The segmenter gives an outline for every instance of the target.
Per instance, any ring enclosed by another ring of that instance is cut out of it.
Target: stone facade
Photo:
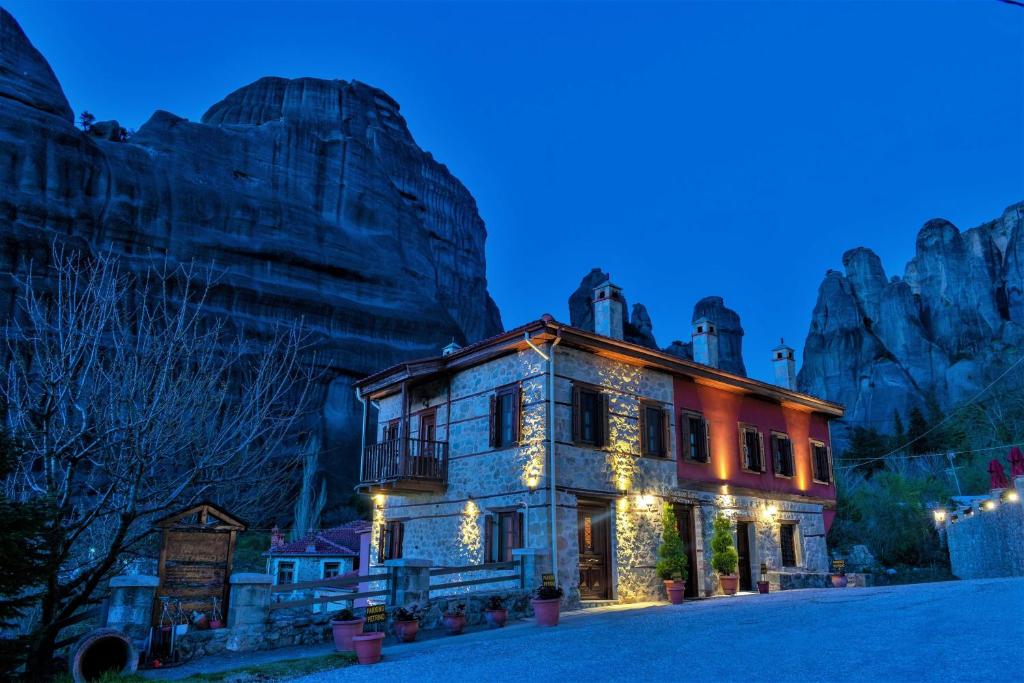
[[[696,576],[700,595],[712,595],[718,588],[704,549],[710,546],[711,524],[716,512],[750,524],[751,574],[756,581],[762,561],[776,574],[776,586],[797,581],[797,575],[827,573],[828,564],[822,504],[797,501],[765,491],[763,497],[681,488],[677,468],[678,408],[675,404],[673,375],[576,348],[555,346],[555,491],[557,574],[569,606],[579,603],[580,532],[577,512],[581,502],[607,508],[610,525],[611,599],[624,602],[664,598],[664,590],[654,570],[661,533],[662,506],[666,503],[691,504],[695,513]],[[435,412],[436,439],[449,441],[448,487],[441,493],[378,494],[375,499],[372,559],[377,560],[380,524],[395,520],[403,522],[403,557],[426,558],[441,566],[479,565],[483,560],[484,518],[490,510],[516,508],[525,515],[524,546],[551,553],[551,498],[548,464],[548,363],[538,352],[528,347],[452,374],[449,380],[435,381],[408,389],[409,436],[417,438],[422,412]],[[608,433],[604,448],[585,447],[573,443],[573,387],[576,383],[599,389],[607,397]],[[518,383],[522,386],[520,443],[512,448],[494,449],[489,446],[490,398],[499,387]],[[640,406],[661,406],[668,421],[666,457],[641,454]],[[376,437],[383,440],[387,428],[401,417],[403,396],[395,393],[380,400]],[[786,521],[797,524],[797,567],[783,568],[778,526]],[[550,356],[553,347],[546,343],[540,350]]]
[[[983,507],[967,517],[960,513],[956,522],[950,522],[948,516],[944,528],[949,551],[952,574],[962,579],[1020,576],[1024,576],[1024,507],[1020,501],[1024,496],[1024,475],[1014,478],[1014,490],[1017,494],[1016,500],[997,502],[993,509],[987,510]],[[1003,498],[1001,490],[994,490],[992,500],[997,501]]]

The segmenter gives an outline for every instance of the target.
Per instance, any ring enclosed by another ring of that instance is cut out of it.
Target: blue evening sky
[[[138,127],[159,107],[194,120],[225,94],[264,75],[356,79],[386,89],[401,105],[415,138],[469,187],[488,226],[487,256],[490,288],[508,328],[547,312],[568,321],[567,297],[594,265],[609,270],[630,301],[648,305],[660,345],[688,336],[691,305],[704,295],[719,294],[743,316],[747,368],[754,377],[771,377],[768,352],[781,335],[801,351],[820,280],[847,249],[864,244],[880,254],[889,274],[902,274],[922,222],[944,216],[964,230],[995,217],[1024,194],[1024,9],[991,0],[961,3],[883,2],[581,4],[455,3],[54,3],[4,2],[55,70],[74,109]]]

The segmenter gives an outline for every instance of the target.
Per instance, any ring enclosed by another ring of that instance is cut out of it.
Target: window
[[[514,385],[501,388],[490,398],[490,447],[495,448],[504,448],[518,444],[520,436],[520,401],[521,391],[519,385]]]
[[[324,562],[323,567],[323,579],[327,579],[334,578],[340,575],[341,567],[341,562]]]
[[[782,562],[783,567],[797,567],[796,542],[796,525],[792,523],[782,523],[780,526],[780,542]]]
[[[681,418],[683,453],[683,458],[696,462],[705,463],[709,462],[709,436],[706,422],[701,414],[693,412],[684,411]]]
[[[398,521],[388,521],[380,527],[380,535],[378,541],[378,559],[382,564],[385,560],[392,559],[398,559],[402,557],[402,546],[404,534],[404,526],[402,522]]]
[[[791,441],[786,434],[773,432],[771,437],[772,449],[772,455],[775,475],[782,477],[792,477],[794,474],[794,467]]]
[[[742,469],[754,472],[764,472],[763,439],[759,430],[755,427],[747,425],[740,425],[739,431],[740,439],[740,445],[742,460]]]
[[[573,385],[573,441],[578,444],[585,444],[600,448],[604,446],[606,442],[608,417],[607,419],[608,408],[607,395],[593,388],[577,385]]]
[[[386,442],[389,441],[393,441],[398,439],[399,423],[399,419],[394,419],[385,424],[382,437],[382,441]]]
[[[295,563],[290,561],[279,561],[277,565],[277,584],[280,585],[295,583]]]
[[[523,516],[521,512],[513,510],[503,510],[487,515],[484,520],[485,525],[484,534],[484,553],[486,562],[507,562],[512,560],[512,549],[523,547]]]
[[[823,442],[811,440],[811,448],[813,479],[819,483],[830,484],[832,480],[832,472],[830,450]]]
[[[641,453],[646,456],[663,457],[667,455],[667,446],[669,441],[667,433],[668,419],[666,412],[660,405],[641,403],[640,412]]]

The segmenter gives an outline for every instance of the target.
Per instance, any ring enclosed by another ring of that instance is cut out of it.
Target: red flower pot
[[[464,615],[460,614],[444,614],[443,621],[446,632],[450,635],[457,635],[461,634],[465,626],[466,619]]]
[[[224,627],[224,621],[221,619],[211,619],[209,623],[210,629],[219,629]]]
[[[352,641],[359,664],[374,664],[380,661],[381,657],[382,643],[384,636],[384,632],[375,632],[362,634],[352,636]]]
[[[725,595],[733,595],[737,592],[739,576],[735,575],[720,575],[719,579],[722,590]]]
[[[832,575],[831,580],[833,587],[840,588],[846,587],[848,584],[848,578],[844,575]]]
[[[538,625],[543,626],[557,626],[559,620],[560,610],[560,598],[552,599],[532,599],[531,604],[533,607]]]
[[[506,625],[508,617],[508,613],[507,609],[493,610],[487,609],[485,612],[485,618],[488,624],[492,628],[500,628]]]
[[[394,626],[395,634],[397,635],[401,642],[413,642],[416,638],[418,631],[419,623],[415,620],[409,621],[395,621]]]
[[[761,594],[768,594],[770,589],[770,583],[767,581],[757,581],[758,592]]]
[[[354,636],[362,634],[364,620],[363,618],[347,621],[342,621],[330,620],[336,649],[340,652],[350,652],[354,650],[353,641]]]
[[[665,580],[664,583],[670,603],[674,605],[682,604],[684,600],[684,596],[686,584],[682,581]]]

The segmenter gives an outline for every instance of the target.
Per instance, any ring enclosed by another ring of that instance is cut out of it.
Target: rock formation
[[[1008,207],[1000,218],[961,233],[952,223],[941,219],[929,220],[918,233],[915,257],[907,264],[904,277],[887,278],[878,255],[861,246],[843,254],[844,274],[830,270],[821,284],[805,346],[797,385],[803,391],[845,404],[847,409],[846,425],[870,426],[884,432],[892,431],[895,412],[904,413],[932,397],[947,408],[971,397],[1020,356],[1024,333],[1024,202]],[[843,429],[834,434],[842,442]]]
[[[358,468],[359,409],[350,380],[401,360],[436,354],[451,338],[463,344],[501,331],[500,316],[486,289],[484,250],[485,228],[471,193],[443,166],[416,145],[394,100],[380,90],[355,81],[263,78],[238,90],[210,108],[199,124],[160,110],[126,142],[120,142],[113,121],[88,134],[75,128],[73,114],[51,69],[8,13],[0,9],[0,228],[2,271],[13,272],[30,260],[45,262],[54,238],[120,254],[129,268],[141,267],[154,257],[213,264],[223,274],[213,300],[219,312],[257,338],[278,321],[301,319],[317,339],[317,357],[326,374],[315,417],[321,451],[320,464],[335,504],[347,497]],[[9,316],[13,285],[6,275],[0,282],[0,302]]]
[[[744,333],[737,313],[725,306],[723,297],[708,296],[695,303],[690,324],[705,315],[719,328],[719,366],[726,371],[745,376],[746,372],[742,356],[742,338]],[[599,268],[593,268],[582,280],[580,286],[569,296],[570,324],[577,328],[594,331],[593,304],[593,289],[611,277]],[[644,305],[637,303],[632,307],[632,317],[626,318],[627,306],[623,306],[623,327],[625,340],[655,349],[659,348],[653,334],[653,322]],[[662,350],[673,355],[692,360],[692,342],[676,340]]]

